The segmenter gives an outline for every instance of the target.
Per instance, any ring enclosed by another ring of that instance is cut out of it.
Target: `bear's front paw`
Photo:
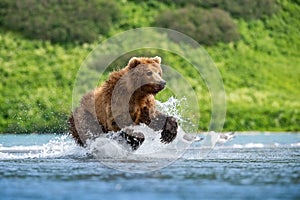
[[[125,138],[125,142],[131,146],[132,150],[137,150],[141,145],[145,139],[144,136],[144,134],[139,132],[133,132],[133,130],[126,129],[125,131],[121,131],[120,134],[120,135],[124,140]]]
[[[176,138],[178,125],[176,119],[173,117],[170,116],[166,118],[166,122],[163,129],[161,133],[161,138],[160,138],[162,143],[169,143],[173,141]]]

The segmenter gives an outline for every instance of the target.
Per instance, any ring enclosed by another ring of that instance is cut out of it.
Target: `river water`
[[[171,162],[160,169],[141,173],[132,173],[128,170],[122,171],[111,168],[89,153],[84,149],[76,145],[71,138],[65,135],[44,134],[18,135],[20,134],[0,135],[0,199],[144,199],[273,199],[300,199],[300,133],[236,133],[234,138],[224,144],[218,144],[203,156],[198,156],[197,144],[188,146],[181,157]],[[143,167],[149,165],[149,161],[125,160],[114,160],[114,166],[121,168],[130,165]],[[155,164],[163,163],[167,158],[156,158]]]

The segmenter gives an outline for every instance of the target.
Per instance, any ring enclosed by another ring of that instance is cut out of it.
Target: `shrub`
[[[3,26],[4,17],[5,17],[8,11],[9,3],[12,3],[8,0],[1,0],[0,3],[0,26]]]
[[[217,8],[222,9],[228,12],[234,17],[238,18],[251,19],[258,19],[264,17],[262,16],[267,16],[271,15],[276,11],[277,7],[276,0],[192,0],[188,1],[184,0],[160,0],[166,4],[170,5],[174,4],[178,7],[183,7],[188,5],[192,5],[205,8],[208,9],[213,8]]]
[[[269,16],[273,14],[276,10],[277,6],[275,0],[238,0],[234,1],[230,0],[200,0],[199,5],[206,8],[219,8],[223,9],[227,11],[231,14],[231,16],[238,18],[251,19],[258,19],[263,17],[264,16]]]
[[[112,1],[96,0],[85,1],[79,0],[42,0],[44,1],[36,0],[25,0],[21,1],[13,0],[12,1],[6,0],[1,1],[0,18],[0,24],[6,28],[23,33],[27,37],[35,39],[49,40],[53,42],[71,42],[76,41],[80,43],[86,42],[90,42],[98,38],[98,34],[107,34],[112,23],[118,19],[119,10],[116,4]]]
[[[204,10],[200,8],[189,7],[173,11],[170,11],[163,13],[157,17],[155,25],[176,30],[186,34],[193,38],[201,44],[212,45],[219,42],[228,42],[235,41],[239,39],[239,35],[236,24],[233,21],[228,13],[219,9]]]

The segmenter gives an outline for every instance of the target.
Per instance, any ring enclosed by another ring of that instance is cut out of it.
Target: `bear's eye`
[[[152,75],[152,71],[148,71],[146,74],[148,75],[146,76],[151,76]]]

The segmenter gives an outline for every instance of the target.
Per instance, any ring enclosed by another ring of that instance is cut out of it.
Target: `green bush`
[[[178,7],[183,7],[188,5],[192,5],[205,8],[208,9],[213,8],[217,8],[222,9],[228,12],[234,17],[238,18],[251,19],[258,19],[263,17],[264,16],[269,16],[273,14],[277,9],[277,7],[276,0],[188,0],[190,1],[182,0],[162,0],[165,4],[170,5],[174,4]]]
[[[5,28],[23,33],[27,38],[49,40],[53,42],[72,42],[76,41],[80,43],[90,42],[98,38],[98,34],[107,34],[112,23],[118,19],[120,11],[117,5],[114,1],[94,0],[87,1],[77,0],[67,0],[63,1],[59,0],[46,0],[42,1],[38,0],[25,0],[21,1],[13,0],[14,1],[5,0],[0,3],[0,25],[4,26]]]
[[[231,18],[229,14],[219,9],[204,10],[200,8],[188,7],[181,9],[172,11],[168,11],[163,13],[159,15],[156,19],[155,25],[158,26],[173,29],[186,34],[193,38],[197,41],[202,44],[211,45],[215,44],[219,42],[226,42],[236,41],[239,39],[239,35],[236,24],[234,22]]]
[[[230,0],[200,0],[199,3],[202,7],[207,8],[218,8],[223,9],[227,11],[231,14],[231,16],[238,18],[251,19],[258,19],[263,17],[264,16],[269,16],[273,14],[276,10],[277,6],[275,0],[238,0],[234,1]]]

